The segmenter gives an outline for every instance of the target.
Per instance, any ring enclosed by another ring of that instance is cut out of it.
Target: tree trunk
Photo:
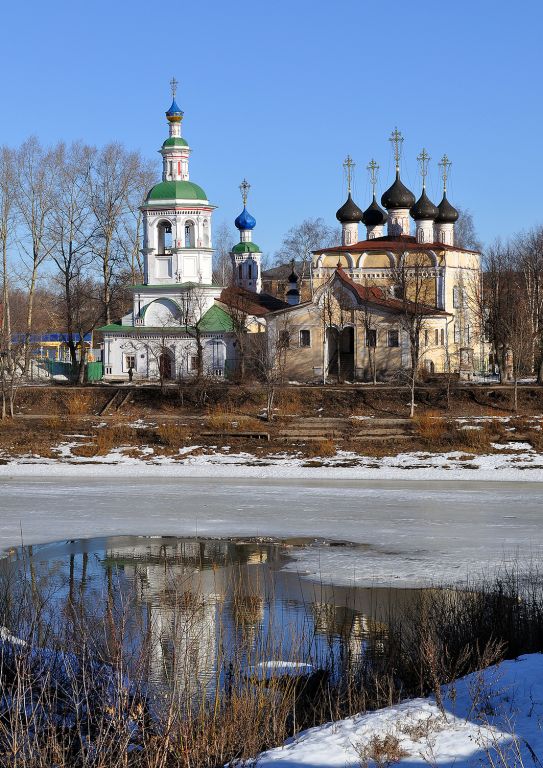
[[[33,316],[33,303],[34,299],[37,275],[37,262],[35,259],[32,271],[30,285],[29,289],[27,309],[26,328],[24,347],[24,375],[28,374],[30,359],[30,340],[32,328]]]

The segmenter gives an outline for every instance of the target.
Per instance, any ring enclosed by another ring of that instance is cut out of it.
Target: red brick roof
[[[430,250],[434,251],[439,250],[457,251],[459,250],[470,253],[480,253],[472,250],[437,242],[433,243],[418,243],[414,236],[402,235],[397,236],[386,236],[367,240],[363,240],[351,245],[345,245],[319,249],[312,252],[316,254],[325,253],[331,253],[375,251],[398,251],[411,250],[414,246],[418,250],[426,251]]]
[[[335,275],[346,285],[352,289],[360,300],[365,303],[381,306],[396,313],[411,312],[421,312],[426,315],[439,316],[446,316],[449,314],[444,311],[432,306],[419,303],[417,308],[414,303],[388,296],[384,290],[376,286],[365,286],[353,281],[341,267],[335,269]]]

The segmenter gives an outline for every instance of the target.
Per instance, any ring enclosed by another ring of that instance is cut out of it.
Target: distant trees
[[[23,342],[24,373],[28,372],[31,348],[31,334],[37,330],[59,330],[67,333],[71,359],[74,365],[78,354],[78,335],[111,321],[115,313],[122,310],[114,300],[112,289],[121,281],[128,280],[134,283],[142,280],[141,237],[142,223],[139,208],[156,175],[152,165],[135,152],[130,152],[117,142],[98,148],[80,143],[44,148],[34,136],[15,149],[0,146],[0,239],[2,287],[2,354],[8,351],[15,332]],[[42,288],[43,278],[47,278],[47,291]]]
[[[294,260],[297,264],[301,264],[299,277],[302,282],[308,275],[312,257],[312,252],[321,248],[329,247],[339,244],[341,239],[338,229],[328,226],[322,218],[307,218],[298,225],[289,229],[283,238],[282,244],[275,257],[276,263],[281,264]]]
[[[468,209],[464,209],[457,207],[459,218],[455,225],[455,244],[460,247],[471,250],[482,251],[482,244],[477,235],[472,214]]]

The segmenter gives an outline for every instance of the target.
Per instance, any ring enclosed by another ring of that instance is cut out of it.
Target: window
[[[453,289],[453,307],[456,308],[460,308],[462,305],[462,292],[459,286],[454,286]]]
[[[136,367],[136,355],[134,354],[125,354],[125,361],[124,359],[125,367],[125,371],[129,371],[131,367],[134,371]]]
[[[399,347],[399,331],[394,329],[388,331],[388,347]]]
[[[285,349],[289,348],[290,340],[290,335],[288,330],[282,330],[279,334],[279,346],[281,349]]]
[[[442,328],[440,332],[441,342],[441,346],[444,346],[445,344],[445,332],[443,328]]]
[[[466,339],[466,343],[469,344],[471,339],[471,329],[469,324],[467,324],[465,329]]]
[[[196,370],[197,372],[198,368],[198,356],[193,354],[190,358],[190,370],[194,371]]]
[[[457,323],[454,326],[454,342],[456,343],[460,343],[461,338],[460,337],[460,327]]]
[[[429,332],[430,331],[426,330],[424,332],[424,345],[427,346],[429,345]]]
[[[300,347],[310,347],[311,345],[311,337],[310,330],[304,329],[300,331]]]
[[[248,264],[248,279],[251,280],[252,278],[252,264],[250,261]]]
[[[377,344],[377,333],[376,329],[366,329],[366,347],[376,348]]]
[[[242,268],[242,264],[241,263],[238,267],[238,279],[241,280],[242,280],[243,275],[242,272],[243,272]]]
[[[439,344],[439,330],[437,329],[435,329],[435,346],[438,346]]]
[[[194,247],[194,224],[191,222],[187,222],[184,229],[185,237],[185,248],[190,248]]]

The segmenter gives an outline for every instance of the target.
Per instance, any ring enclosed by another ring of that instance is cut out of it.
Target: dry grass
[[[370,738],[369,741],[359,742],[354,745],[356,751],[360,761],[361,768],[369,768],[372,764],[377,768],[387,768],[399,762],[410,754],[402,748],[400,739],[394,734],[388,733],[383,736],[375,735]]]
[[[330,439],[321,439],[308,443],[304,450],[304,454],[309,458],[323,458],[335,456],[337,452],[337,447],[335,442]]]
[[[303,393],[301,391],[294,389],[290,389],[279,392],[276,398],[276,404],[279,414],[283,416],[289,416],[302,414],[304,411],[304,405]]]
[[[178,448],[184,445],[191,437],[191,433],[188,425],[167,422],[157,426],[155,433],[157,440],[163,446],[174,448]]]
[[[443,419],[438,417],[436,419],[436,414],[432,412],[427,412],[415,417],[414,422],[414,426],[415,432],[419,439],[424,443],[433,446],[438,446],[442,445],[445,436],[448,428],[447,422]]]
[[[93,399],[91,390],[77,389],[75,390],[67,390],[65,403],[66,411],[70,416],[77,416],[88,415],[91,411]]]

